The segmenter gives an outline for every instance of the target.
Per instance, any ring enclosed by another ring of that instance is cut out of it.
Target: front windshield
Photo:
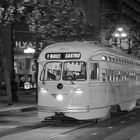
[[[64,62],[63,71],[63,75],[62,79],[65,80],[86,80],[86,63],[81,61],[66,61],[68,62]]]
[[[86,63],[81,61],[68,61],[63,63],[54,61],[50,62],[49,62],[45,64],[41,72],[40,76],[40,80],[43,81],[57,81],[61,79],[62,67],[62,63],[63,65],[63,69],[62,80],[76,81],[77,80],[86,80]]]
[[[40,76],[40,80],[43,81],[45,81],[58,80],[56,81],[60,80],[61,77],[62,65],[60,62],[49,62],[45,64]]]

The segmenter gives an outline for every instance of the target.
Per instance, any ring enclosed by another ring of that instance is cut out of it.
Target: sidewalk
[[[17,94],[18,96],[19,101],[15,102],[13,102],[13,104],[9,106],[8,103],[7,96],[3,95],[4,96],[0,96],[0,115],[5,114],[15,113],[19,112],[23,112],[28,111],[35,110],[37,109],[36,96],[34,92],[31,93],[31,92],[24,91],[26,92],[21,92]]]

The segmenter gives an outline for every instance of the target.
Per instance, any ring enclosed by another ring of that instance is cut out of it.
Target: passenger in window
[[[49,71],[47,72],[48,80],[56,80],[56,76],[50,72]]]

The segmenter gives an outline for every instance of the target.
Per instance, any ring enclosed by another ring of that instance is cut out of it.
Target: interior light
[[[24,53],[35,53],[35,49],[29,47],[26,49],[24,49]]]
[[[107,59],[106,56],[102,56],[101,58],[102,60],[106,60]]]

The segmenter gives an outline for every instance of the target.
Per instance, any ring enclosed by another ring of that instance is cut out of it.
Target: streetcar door
[[[90,68],[89,66],[90,71],[89,76],[89,87],[90,95],[91,107],[100,107],[106,104],[107,104],[107,85],[105,81],[102,81],[102,77],[101,76],[103,75],[99,74],[102,72],[101,67],[99,62],[97,62],[93,61],[95,62],[90,62]]]

